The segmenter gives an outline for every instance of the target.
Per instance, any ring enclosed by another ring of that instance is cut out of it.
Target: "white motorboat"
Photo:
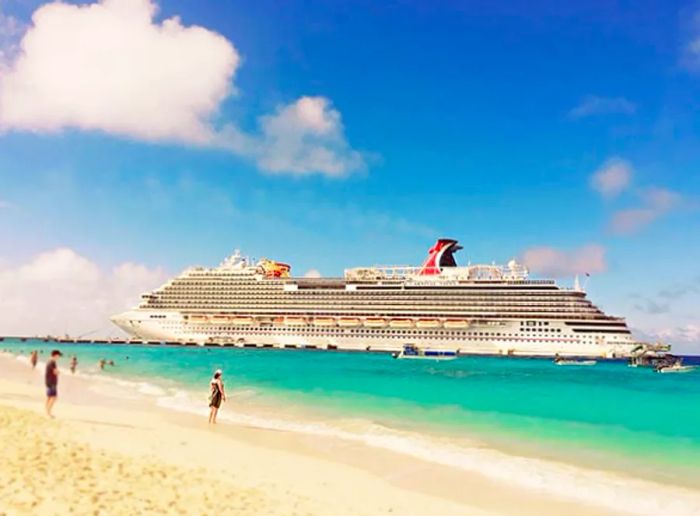
[[[402,350],[398,353],[394,353],[392,356],[396,359],[412,359],[435,360],[452,360],[457,358],[457,352],[450,350],[435,350],[423,349],[411,344],[409,344],[404,346]]]
[[[585,360],[563,359],[555,359],[554,364],[561,366],[593,366],[597,364],[597,360]]]
[[[697,366],[689,365],[683,365],[680,363],[675,363],[670,365],[663,365],[656,368],[654,372],[663,373],[686,373],[695,370]]]

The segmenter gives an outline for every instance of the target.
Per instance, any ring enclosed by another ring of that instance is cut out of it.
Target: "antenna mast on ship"
[[[574,284],[574,290],[580,292],[585,292],[588,281],[590,277],[590,276],[589,272],[585,274],[586,278],[582,287],[579,280],[579,276],[578,273],[575,277]]]

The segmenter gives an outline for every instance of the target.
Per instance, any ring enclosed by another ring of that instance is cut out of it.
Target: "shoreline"
[[[387,489],[387,484],[400,491],[399,499],[407,493],[420,493],[448,504],[457,504],[463,514],[465,510],[507,514],[522,513],[523,503],[532,508],[532,514],[547,511],[592,514],[610,513],[614,509],[607,500],[597,500],[597,506],[557,491],[557,485],[545,486],[547,478],[533,478],[534,483],[528,486],[519,486],[502,478],[504,468],[523,465],[528,459],[502,453],[500,458],[494,455],[494,450],[483,450],[485,460],[500,459],[486,471],[469,471],[454,462],[454,456],[444,455],[444,449],[435,450],[427,440],[421,450],[405,449],[406,442],[398,441],[373,443],[350,435],[340,436],[318,430],[310,433],[286,428],[263,427],[260,422],[234,418],[230,422],[224,417],[216,429],[217,438],[224,437],[221,448],[226,449],[244,444],[270,452],[286,454],[292,453],[295,460],[311,459],[333,464],[339,469],[349,468],[361,470]],[[64,374],[61,381],[57,414],[61,415],[61,406],[69,411],[84,410],[102,415],[106,411],[116,411],[125,420],[133,419],[132,412],[159,418],[159,424],[166,423],[174,434],[183,429],[197,433],[204,432],[203,440],[212,436],[206,425],[206,405],[202,402],[202,416],[164,407],[136,396],[132,399],[114,397],[104,390],[98,394],[93,391],[96,379]],[[659,488],[670,493],[668,504],[644,510],[642,506],[616,509],[641,514],[664,510],[681,514],[700,507],[700,493],[679,487],[668,486],[601,472],[592,472],[571,466],[557,469],[584,490],[589,486],[596,487],[597,494],[616,495],[615,491],[630,490],[630,494]],[[0,384],[0,405],[43,410],[42,374],[13,356],[3,355],[0,359],[4,379]],[[18,404],[6,395],[8,391],[21,394],[28,402]],[[601,491],[600,478],[608,482],[607,493]],[[345,472],[334,471],[329,478],[343,477]],[[597,484],[592,484],[590,474],[598,475]],[[651,501],[647,500],[643,506],[652,507]],[[283,478],[278,481],[282,484],[290,480]],[[627,501],[632,503],[632,497],[626,496]],[[225,406],[222,416],[229,412]],[[235,417],[235,405],[231,411]],[[386,435],[377,438],[386,440]]]
[[[204,469],[211,477],[233,478],[240,489],[265,489],[280,505],[276,510],[268,508],[251,514],[286,514],[289,507],[296,505],[313,514],[344,513],[376,514],[391,512],[402,514],[423,514],[433,510],[444,514],[540,514],[544,511],[567,512],[576,515],[603,514],[604,512],[564,500],[549,499],[538,494],[497,484],[483,478],[397,454],[335,439],[314,437],[225,423],[209,428],[205,418],[164,409],[142,401],[107,398],[99,406],[90,392],[86,379],[64,374],[59,384],[59,399],[54,410],[57,420],[50,420],[43,415],[43,394],[41,374],[14,358],[2,356],[0,362],[3,378],[0,382],[0,411],[18,410],[36,417],[43,430],[76,444],[89,447],[95,453],[117,455],[130,461],[151,461],[163,470],[172,467]],[[245,471],[245,480],[239,478]]]
[[[34,341],[44,344],[75,345],[81,346],[100,345],[131,346],[129,345],[150,346],[216,348],[261,349],[283,351],[331,352],[384,354],[389,355],[400,351],[400,347],[390,348],[383,346],[373,347],[369,345],[363,348],[338,346],[333,344],[322,345],[306,344],[276,344],[246,343],[223,340],[211,341],[165,340],[152,340],[133,337],[102,337],[96,338],[41,336],[0,336],[0,343],[15,341],[19,343]],[[464,351],[458,348],[454,352],[459,356],[467,357],[511,358],[518,359],[552,359],[558,355],[572,359],[594,359],[601,362],[612,362],[627,361],[632,356],[624,354],[610,356],[599,353],[577,354],[555,352],[531,353],[516,351],[506,353],[503,349],[498,352],[491,352],[486,350],[472,351]],[[672,354],[670,349],[651,349],[654,353],[665,354]],[[675,355],[684,358],[700,358],[700,355]]]

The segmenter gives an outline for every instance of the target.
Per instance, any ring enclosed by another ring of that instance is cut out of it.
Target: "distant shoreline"
[[[340,349],[334,346],[322,347],[313,345],[291,344],[280,346],[274,346],[270,344],[261,345],[248,343],[210,342],[203,343],[187,341],[146,341],[138,339],[122,338],[87,338],[27,336],[0,336],[0,343],[16,341],[23,343],[34,341],[43,343],[74,344],[89,345],[93,344],[108,345],[136,345],[159,346],[182,346],[199,347],[264,349],[313,351],[327,351],[332,352],[337,351],[351,353],[367,353],[390,354],[390,351],[378,349]],[[467,353],[457,350],[459,356],[469,356],[511,358],[534,358],[551,359],[553,355],[515,354],[510,355],[481,353]],[[599,357],[595,360],[604,361],[626,361],[626,358],[615,358]],[[675,355],[686,358],[700,358],[700,355]],[[590,358],[588,355],[580,358]],[[573,354],[571,358],[577,358]]]

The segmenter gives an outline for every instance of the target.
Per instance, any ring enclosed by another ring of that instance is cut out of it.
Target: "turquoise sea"
[[[42,362],[53,348],[63,350],[62,368],[67,370],[70,356],[77,355],[79,372],[133,382],[144,394],[157,398],[161,405],[178,410],[206,411],[206,396],[211,372],[220,367],[231,399],[221,413],[251,424],[279,426],[294,430],[354,436],[373,445],[423,446],[423,455],[434,453],[437,460],[449,463],[455,457],[445,451],[471,450],[459,460],[478,460],[478,453],[490,450],[503,454],[628,475],[661,483],[700,489],[700,368],[686,374],[658,374],[647,368],[630,368],[623,362],[601,362],[592,367],[557,366],[547,359],[466,357],[444,362],[395,360],[384,354],[266,349],[137,345],[63,344],[5,339],[0,345],[2,350],[26,356],[31,349],[40,349]],[[96,364],[101,357],[116,363],[99,373]],[[700,364],[700,358],[689,357],[685,362]]]

